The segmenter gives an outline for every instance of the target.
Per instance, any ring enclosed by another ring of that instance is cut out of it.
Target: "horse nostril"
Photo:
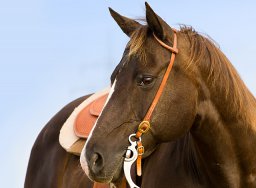
[[[101,169],[102,171],[103,165],[104,167],[103,161],[103,157],[98,153],[94,153],[91,158],[91,166],[93,173],[97,174]]]

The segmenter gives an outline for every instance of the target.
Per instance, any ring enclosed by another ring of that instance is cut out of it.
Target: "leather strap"
[[[149,130],[150,126],[150,120],[153,112],[162,94],[166,84],[171,71],[173,66],[176,55],[178,53],[177,42],[177,37],[176,30],[173,30],[174,34],[174,38],[173,47],[170,46],[166,44],[156,37],[157,36],[153,33],[154,38],[158,41],[160,45],[161,45],[165,48],[171,51],[171,58],[169,64],[163,77],[162,81],[152,102],[143,120],[140,124],[136,133],[136,137],[139,138],[145,133]],[[137,160],[137,175],[140,176],[142,175],[142,168],[141,166],[142,156],[144,152],[144,148],[141,141],[138,141],[137,144],[138,157]]]
[[[171,57],[170,62],[163,77],[162,81],[152,102],[143,120],[140,124],[136,133],[136,137],[138,138],[142,136],[142,134],[148,131],[150,127],[150,123],[149,123],[153,112],[162,94],[173,66],[176,55],[178,53],[177,42],[177,35],[176,33],[177,31],[173,29],[174,34],[174,38],[173,47],[169,46],[156,37],[156,36],[153,32],[153,35],[158,42],[165,48],[171,51]]]
[[[126,180],[125,175],[122,180],[121,187],[122,188],[126,188]]]
[[[142,156],[144,153],[144,148],[141,141],[138,141],[137,143],[137,147],[138,155],[136,163],[137,170],[135,171],[137,171],[137,175],[140,176],[142,175]]]
[[[163,78],[158,90],[153,101],[152,102],[146,115],[144,118],[144,121],[150,121],[151,116],[155,108],[155,107],[159,100],[162,94],[168,78],[172,69],[174,63],[175,57],[178,52],[177,45],[177,37],[176,30],[173,30],[174,34],[174,38],[173,47],[171,47],[166,44],[156,37],[156,36],[154,33],[153,35],[158,42],[165,48],[171,51],[172,53],[169,65],[168,66]]]
[[[109,185],[108,184],[104,184],[96,182],[94,182],[93,188],[109,188]]]
[[[176,40],[176,46],[175,44],[173,46],[174,47],[171,47],[163,42],[159,39],[158,39],[154,33],[153,34],[154,38],[165,48],[169,50],[173,53],[177,54],[178,53],[177,42],[177,37],[176,39],[174,37],[174,43],[175,43],[175,39]],[[175,36],[177,31],[173,29],[173,31],[175,34]]]
[[[150,123],[149,123],[153,112],[162,94],[168,79],[173,66],[176,55],[178,53],[177,42],[177,31],[173,29],[174,34],[174,38],[173,47],[170,46],[164,43],[164,42],[157,38],[157,36],[153,33],[154,38],[158,41],[160,45],[167,49],[171,51],[171,58],[169,64],[163,77],[162,81],[152,102],[143,120],[140,124],[136,133],[136,135],[135,137],[139,138],[150,129]],[[141,141],[138,141],[137,144],[138,157],[137,158],[137,166],[136,164],[137,170],[137,175],[140,176],[142,175],[142,169],[141,165],[142,161],[142,156],[144,152],[144,148]],[[126,186],[127,185],[122,183],[122,188],[124,187],[125,188]]]

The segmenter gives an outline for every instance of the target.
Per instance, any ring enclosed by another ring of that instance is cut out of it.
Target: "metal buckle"
[[[138,155],[142,156],[144,153],[144,146],[140,146],[137,148],[138,154]],[[141,153],[140,151],[141,148]]]
[[[139,124],[138,131],[140,132],[144,134],[144,133],[148,132],[149,128],[150,130],[150,125],[149,121],[143,121]]]

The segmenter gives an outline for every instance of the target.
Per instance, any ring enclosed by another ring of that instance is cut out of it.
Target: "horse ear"
[[[160,17],[156,14],[147,2],[145,2],[146,10],[146,18],[148,25],[148,26],[151,30],[159,39],[163,40],[167,39],[168,34],[171,34],[172,36],[173,32],[170,26]]]
[[[109,8],[110,13],[111,15],[120,27],[124,33],[130,37],[133,32],[141,26],[141,24],[137,22],[136,21],[123,16],[114,11],[113,9]]]

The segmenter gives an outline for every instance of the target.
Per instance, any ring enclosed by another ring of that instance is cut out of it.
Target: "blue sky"
[[[109,6],[126,16],[136,18],[145,16],[144,0],[136,0],[123,1],[117,0],[98,1],[70,0],[10,0],[6,1],[0,0],[0,118],[1,127],[0,136],[1,149],[0,162],[0,187],[23,187],[24,178],[31,147],[37,135],[48,120],[67,103],[78,97],[98,90],[108,85],[111,72],[119,61],[128,38],[123,34],[109,14],[108,10]],[[177,28],[180,23],[191,25],[200,32],[208,34],[217,42],[236,68],[251,91],[256,95],[256,73],[256,34],[256,1],[221,0],[207,1],[164,0],[160,1],[149,0],[150,6],[172,26]]]

